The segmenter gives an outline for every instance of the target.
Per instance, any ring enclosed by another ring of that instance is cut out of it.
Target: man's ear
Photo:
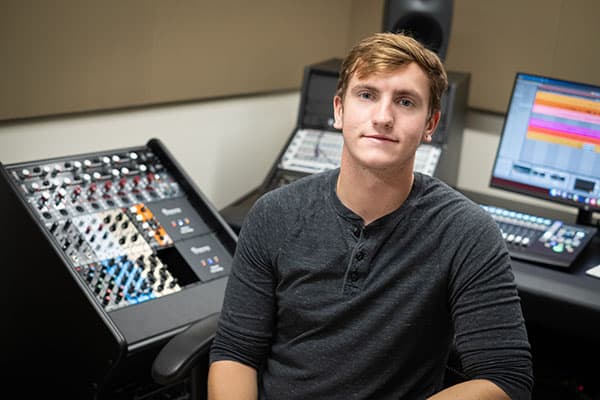
[[[342,129],[343,125],[342,121],[343,111],[342,99],[339,95],[335,95],[333,99],[334,115],[334,122],[333,127],[336,129]]]
[[[432,141],[432,137],[439,123],[441,115],[441,111],[437,109],[431,116],[426,123],[422,141],[426,143],[428,143]]]

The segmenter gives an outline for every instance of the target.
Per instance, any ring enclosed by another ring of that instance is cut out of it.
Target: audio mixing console
[[[9,322],[24,329],[14,336],[15,351],[8,358],[18,359],[27,353],[17,349],[39,342],[37,326],[42,325],[46,335],[54,341],[39,353],[46,358],[58,351],[66,372],[71,370],[69,380],[81,372],[83,392],[92,391],[94,398],[115,397],[116,382],[127,377],[131,371],[130,361],[150,347],[155,351],[166,340],[192,323],[220,310],[226,280],[237,237],[178,164],[160,141],[153,139],[143,146],[0,166],[0,210],[5,223],[14,227],[12,232],[2,231],[2,241],[5,254],[7,281],[26,283],[21,286],[10,287],[2,293],[2,300],[20,305],[22,313],[12,313]],[[78,350],[71,359],[58,349],[62,346]],[[77,320],[77,336],[68,326]],[[52,379],[59,382],[63,375]]]
[[[488,205],[479,204],[495,220],[502,234],[510,254],[513,258],[542,264],[548,266],[564,268],[570,268],[580,254],[592,240],[597,231],[595,227],[566,223],[560,220],[555,220],[516,211]]]
[[[183,190],[155,154],[150,149],[139,148],[81,157],[74,157],[9,166],[8,171],[20,189],[21,194],[70,261],[71,265],[97,299],[107,311],[149,300],[182,290],[182,284],[208,280],[227,274],[229,267],[229,259],[219,243],[211,237],[210,230],[185,197]],[[178,263],[166,264],[160,254],[173,247],[180,253],[193,274],[182,272]]]

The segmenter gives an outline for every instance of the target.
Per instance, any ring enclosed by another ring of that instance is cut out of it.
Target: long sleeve
[[[455,329],[455,344],[459,354],[464,372],[471,378],[480,378],[489,379],[500,387],[514,400],[529,399],[533,382],[530,349],[518,294],[510,266],[510,258],[494,222],[484,214],[470,215],[477,221],[477,225],[465,233],[465,244],[461,246],[454,256],[453,263],[455,267],[450,283],[450,303]]]
[[[275,280],[273,270],[273,261],[272,246],[274,246],[272,235],[276,227],[267,226],[269,220],[267,216],[268,212],[264,199],[260,199],[250,211],[241,230],[226,291],[217,333],[211,349],[210,360],[234,360],[258,369],[268,350],[273,327],[275,311],[274,290]]]

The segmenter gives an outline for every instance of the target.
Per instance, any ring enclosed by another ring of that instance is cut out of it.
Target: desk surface
[[[545,265],[513,260],[513,271],[519,291],[526,320],[572,335],[588,338],[595,338],[600,330],[600,279],[585,274],[586,270],[600,263],[600,237],[596,236],[569,270],[554,268]],[[468,191],[462,192],[477,203],[491,205],[573,223],[575,216],[530,205]],[[254,190],[220,212],[237,233],[245,216],[260,193]]]

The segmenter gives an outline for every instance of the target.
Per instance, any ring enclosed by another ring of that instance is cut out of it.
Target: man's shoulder
[[[422,207],[429,210],[433,213],[440,215],[450,215],[454,220],[461,221],[468,225],[485,223],[492,220],[482,207],[459,191],[437,178],[425,175],[421,175],[422,185],[421,195],[419,201]]]
[[[299,178],[292,182],[279,187],[268,192],[262,196],[261,201],[269,203],[280,203],[283,201],[287,204],[303,204],[316,198],[322,199],[328,193],[329,183],[335,171],[326,171],[324,172],[312,174]]]

